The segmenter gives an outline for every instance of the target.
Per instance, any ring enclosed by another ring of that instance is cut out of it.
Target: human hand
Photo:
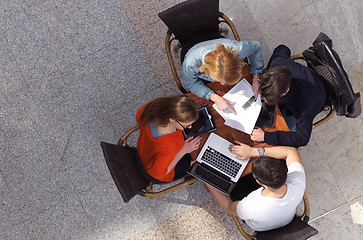
[[[252,80],[252,88],[255,98],[257,99],[259,91],[260,82],[258,80],[254,80],[253,82]]]
[[[227,109],[232,112],[232,113],[237,114],[236,111],[229,105],[234,105],[235,103],[236,102],[232,102],[214,93],[213,93],[210,99],[216,103],[217,107],[219,110],[223,110]]]
[[[190,137],[186,139],[182,148],[183,148],[186,153],[190,153],[198,149],[200,145],[201,136],[200,138],[200,136],[195,138],[194,137]]]
[[[258,142],[263,142],[264,140],[264,136],[265,132],[260,128],[255,128],[257,129],[254,129],[251,135],[250,134],[251,140]]]
[[[253,153],[252,152],[252,148],[249,146],[238,141],[235,142],[237,143],[236,145],[232,145],[229,147],[229,151],[234,154],[239,155],[236,158],[240,160],[244,160],[249,158],[251,157]]]

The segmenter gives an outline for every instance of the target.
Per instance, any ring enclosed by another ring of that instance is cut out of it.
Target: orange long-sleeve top
[[[167,169],[175,157],[176,153],[183,147],[184,143],[184,139],[182,131],[178,129],[175,132],[157,137],[152,136],[149,124],[145,126],[140,120],[140,116],[144,109],[145,105],[139,109],[136,116],[136,120],[140,126],[139,137],[137,143],[137,150],[141,161],[146,171],[154,178],[166,182],[171,181],[174,177],[175,171],[175,167],[167,174]]]

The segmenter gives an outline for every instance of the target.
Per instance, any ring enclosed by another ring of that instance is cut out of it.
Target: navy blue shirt
[[[274,51],[268,67],[281,66],[287,66],[292,75],[289,93],[280,100],[279,105],[285,105],[288,110],[293,114],[296,119],[296,130],[288,132],[283,131],[271,132],[265,132],[264,141],[269,144],[298,147],[307,145],[309,141],[312,129],[313,120],[316,115],[323,110],[326,98],[323,82],[314,70],[306,67],[290,59],[291,53],[290,49],[286,46],[280,44]]]

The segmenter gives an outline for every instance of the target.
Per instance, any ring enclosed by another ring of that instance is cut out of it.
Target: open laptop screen
[[[199,115],[198,120],[193,123],[191,128],[185,128],[183,131],[184,137],[187,138],[191,137],[191,136],[195,137],[203,135],[216,129],[216,126],[212,115],[208,106],[207,105],[203,105],[198,109],[198,113]]]

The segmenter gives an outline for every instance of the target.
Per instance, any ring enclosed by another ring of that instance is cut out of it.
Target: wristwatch
[[[256,150],[258,150],[259,156],[263,156],[265,152],[265,149],[262,147],[260,147]]]

